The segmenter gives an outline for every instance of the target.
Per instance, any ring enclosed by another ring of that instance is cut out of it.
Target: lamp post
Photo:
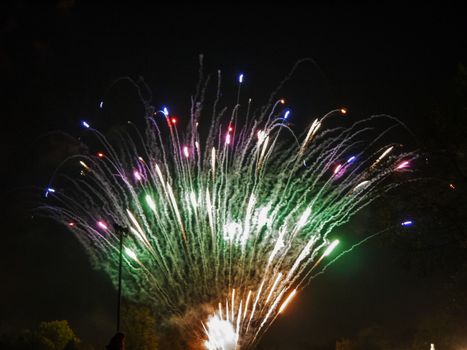
[[[123,247],[124,233],[125,229],[122,227],[116,224],[114,224],[114,228],[117,233],[118,233],[119,237],[119,259],[118,276],[117,309],[117,318],[116,329],[117,333],[120,332],[120,324],[121,304],[121,300],[122,278],[122,267],[123,251]]]

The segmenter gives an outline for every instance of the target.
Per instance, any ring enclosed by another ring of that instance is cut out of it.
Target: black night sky
[[[418,139],[407,142],[446,170],[440,171],[425,169],[429,176],[455,180],[459,197],[445,199],[445,203],[465,203],[467,146],[460,130],[466,130],[466,120],[459,118],[449,132],[442,128],[452,120],[444,116],[442,107],[450,101],[449,89],[456,84],[460,66],[467,63],[467,12],[459,5],[437,3],[414,6],[389,2],[358,5],[329,1],[324,4],[283,2],[254,5],[233,2],[160,4],[156,2],[86,2],[78,0],[41,1],[8,1],[1,5],[0,88],[2,195],[0,272],[0,334],[34,327],[43,320],[67,319],[80,339],[101,350],[114,331],[116,293],[106,275],[92,269],[78,241],[65,229],[49,220],[34,216],[34,209],[40,204],[42,191],[58,164],[67,156],[80,152],[79,143],[69,140],[83,136],[78,122],[85,117],[104,133],[114,124],[139,118],[143,111],[133,87],[114,83],[119,77],[143,78],[153,93],[152,102],[155,106],[167,105],[182,118],[188,112],[190,97],[197,84],[198,54],[204,54],[205,70],[210,74],[222,69],[226,95],[233,92],[238,73],[245,73],[245,94],[263,102],[299,58],[311,58],[317,63],[302,66],[288,91],[297,127],[307,125],[311,119],[337,107],[346,106],[355,120],[379,113],[391,114],[406,123]],[[446,207],[443,203],[431,206],[434,211],[412,212],[421,224],[413,231],[417,238],[385,237],[376,239],[343,258],[309,286],[271,328],[262,341],[263,349],[334,349],[336,341],[343,338],[356,339],[369,331],[406,344],[428,323],[455,324],[442,334],[454,338],[459,350],[467,345],[466,289],[467,283],[467,226],[463,215],[444,216],[437,206]],[[370,208],[357,217],[354,223],[343,228],[368,234],[378,225],[379,208]],[[440,223],[454,220],[458,228],[454,245],[436,249],[425,238],[452,234]],[[441,149],[457,155],[458,171],[442,166],[450,161],[430,151]],[[428,332],[425,349],[429,349],[430,338],[442,337]],[[102,99],[110,108],[99,111],[98,104]],[[425,192],[435,193],[439,188],[431,183]],[[437,112],[441,115],[436,124],[430,116]],[[396,211],[404,207],[389,204]],[[425,252],[420,258],[417,248]]]

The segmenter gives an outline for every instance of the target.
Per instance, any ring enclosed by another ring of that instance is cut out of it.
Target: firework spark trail
[[[207,349],[223,349],[221,337],[230,337],[229,344],[235,349],[250,349],[304,285],[326,256],[331,243],[330,233],[395,185],[387,179],[396,172],[408,172],[415,154],[402,152],[395,144],[381,145],[384,134],[398,125],[390,116],[375,116],[359,122],[348,128],[341,127],[326,129],[327,119],[347,115],[347,110],[337,109],[313,121],[301,136],[296,136],[286,123],[290,113],[282,99],[272,100],[256,115],[251,112],[251,98],[243,116],[240,91],[245,77],[239,78],[237,101],[225,123],[227,109],[218,110],[220,83],[219,73],[218,91],[212,110],[213,118],[202,123],[204,96],[207,84],[200,82],[193,101],[187,132],[181,132],[180,123],[165,107],[146,116],[146,132],[142,133],[130,122],[128,133],[122,133],[117,143],[110,142],[87,122],[83,126],[99,140],[103,149],[96,154],[70,158],[69,162],[82,164],[82,177],[62,176],[56,179],[64,190],[47,189],[45,196],[56,201],[45,207],[52,216],[69,227],[84,246],[95,266],[106,271],[116,284],[119,238],[113,225],[127,228],[128,235],[124,244],[126,270],[132,272],[124,277],[126,297],[149,304],[164,318],[181,317],[188,311],[209,303],[214,311],[210,315],[200,314],[201,329]],[[379,132],[375,123],[384,119],[394,123]],[[208,125],[208,135],[202,137],[197,126]],[[333,262],[352,247],[324,266],[323,271]]]

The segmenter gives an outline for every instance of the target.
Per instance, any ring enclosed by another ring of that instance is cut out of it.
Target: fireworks
[[[144,135],[131,129],[113,144],[84,120],[81,125],[101,142],[98,152],[69,160],[80,165],[87,171],[78,176],[65,176],[55,179],[63,190],[46,189],[45,195],[49,203],[46,208],[54,217],[68,226],[84,246],[95,266],[106,271],[117,285],[119,238],[116,226],[125,227],[124,250],[124,293],[131,299],[149,304],[166,320],[185,317],[188,312],[198,312],[198,324],[192,326],[200,342],[207,349],[246,349],[252,347],[278,315],[283,311],[340,241],[331,236],[335,228],[345,223],[357,212],[396,185],[388,179],[392,174],[410,170],[411,153],[403,153],[394,145],[380,145],[385,129],[375,133],[375,122],[394,119],[386,116],[375,116],[346,128],[326,129],[326,120],[332,117],[339,118],[348,113],[346,109],[337,109],[313,121],[303,135],[295,135],[287,123],[291,116],[290,109],[284,109],[285,100],[278,99],[251,115],[251,98],[244,108],[241,103],[234,106],[228,118],[226,110],[217,110],[218,100],[206,113],[203,99],[195,96],[190,119],[174,118],[166,107],[156,112],[148,108]],[[240,102],[240,86],[244,81],[243,74],[238,77]],[[207,114],[215,116],[211,119],[203,120]],[[182,124],[187,124],[186,131],[182,131]],[[206,136],[198,129],[208,130]]]

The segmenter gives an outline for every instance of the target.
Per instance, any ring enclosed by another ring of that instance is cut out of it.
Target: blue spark
[[[55,189],[49,187],[49,188],[46,189],[45,196],[47,198],[49,193],[54,193],[55,191]]]

